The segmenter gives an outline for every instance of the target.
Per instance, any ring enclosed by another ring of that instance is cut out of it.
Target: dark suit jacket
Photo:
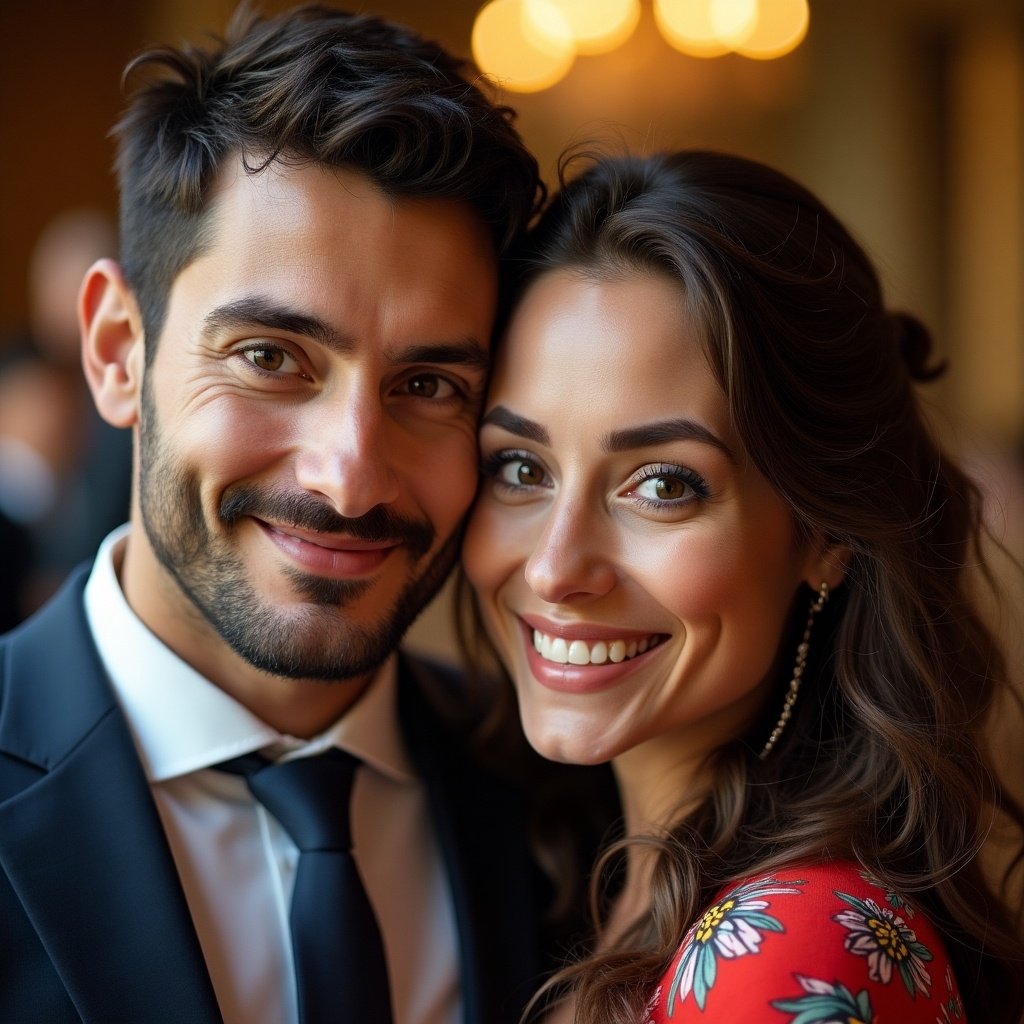
[[[107,682],[85,620],[82,595],[86,572],[81,569],[47,607],[0,642],[0,1020],[6,1024],[59,1024],[70,1020],[116,1024],[205,1024],[221,1018],[165,835],[126,724]],[[404,660],[400,673],[400,715],[408,747],[425,780],[433,819],[450,880],[458,930],[466,1024],[513,1022],[540,975],[538,894],[526,844],[522,805],[514,789],[467,764],[457,738],[448,735],[422,691],[423,668]]]

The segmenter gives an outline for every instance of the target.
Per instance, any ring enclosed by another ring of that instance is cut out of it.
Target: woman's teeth
[[[556,663],[582,666],[592,664],[619,663],[644,653],[659,642],[659,636],[653,635],[640,639],[587,642],[582,640],[567,641],[563,638],[550,636],[535,629],[533,633],[533,643],[535,649],[543,659]]]

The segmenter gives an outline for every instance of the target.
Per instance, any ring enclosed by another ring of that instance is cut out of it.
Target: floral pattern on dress
[[[719,959],[730,960],[757,953],[767,932],[784,932],[783,924],[775,917],[765,912],[772,904],[764,897],[783,894],[799,894],[802,881],[779,882],[774,876],[738,886],[709,908],[688,934],[668,993],[668,1017],[672,1016],[675,1006],[684,1002],[691,993],[698,1008],[703,1012],[709,994],[716,982]]]
[[[947,1000],[940,1005],[940,1014],[936,1018],[936,1024],[952,1024],[956,1021],[962,1021],[964,1017],[964,1008],[956,987],[951,966],[947,965],[945,973],[945,980],[947,992]]]
[[[848,860],[796,862],[766,875],[754,875],[723,887],[696,923],[692,924],[662,976],[651,984],[652,1001],[638,1024],[901,1024],[969,1024],[969,1010],[961,1001],[943,937],[920,905],[914,918],[905,899],[865,873],[862,865]],[[793,894],[772,899],[775,891]]]
[[[860,899],[836,890],[835,895],[852,909],[841,911],[832,919],[849,930],[844,942],[847,951],[867,958],[869,978],[873,981],[889,984],[895,967],[912,999],[919,993],[927,999],[930,995],[931,977],[925,965],[933,959],[933,955],[924,944],[918,941],[915,931],[888,907],[882,907],[873,898]]]
[[[793,1015],[789,1024],[873,1024],[874,1016],[869,993],[865,988],[855,995],[837,980],[832,983],[795,974],[797,981],[805,994],[791,999],[775,1000],[769,1004],[772,1008]]]
[[[859,873],[863,879],[871,885],[884,891],[886,903],[894,910],[899,912],[908,919],[913,919],[916,912],[912,905],[901,895],[891,890],[881,881],[868,871],[863,871]]]

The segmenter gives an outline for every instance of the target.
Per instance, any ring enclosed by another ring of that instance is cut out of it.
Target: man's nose
[[[295,472],[298,484],[306,490],[322,496],[345,518],[357,518],[376,506],[394,503],[399,496],[399,482],[392,466],[387,434],[390,424],[377,387],[356,382],[335,392],[319,396],[305,411],[297,444],[299,451]]]

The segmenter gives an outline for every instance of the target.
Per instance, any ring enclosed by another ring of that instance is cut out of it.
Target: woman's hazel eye
[[[527,462],[523,462],[519,464],[517,471],[518,482],[523,485],[539,485],[543,483],[544,477],[544,473],[537,465]]]
[[[543,485],[545,478],[544,471],[535,463],[520,459],[506,462],[499,474],[503,482],[515,486],[527,487]]]
[[[683,497],[686,491],[686,485],[681,481],[677,479],[668,477],[659,477],[654,482],[654,490],[657,497],[663,500],[671,500]]]
[[[695,487],[679,477],[668,475],[653,475],[644,480],[633,489],[632,493],[641,498],[649,501],[672,502],[683,500],[693,496]]]

